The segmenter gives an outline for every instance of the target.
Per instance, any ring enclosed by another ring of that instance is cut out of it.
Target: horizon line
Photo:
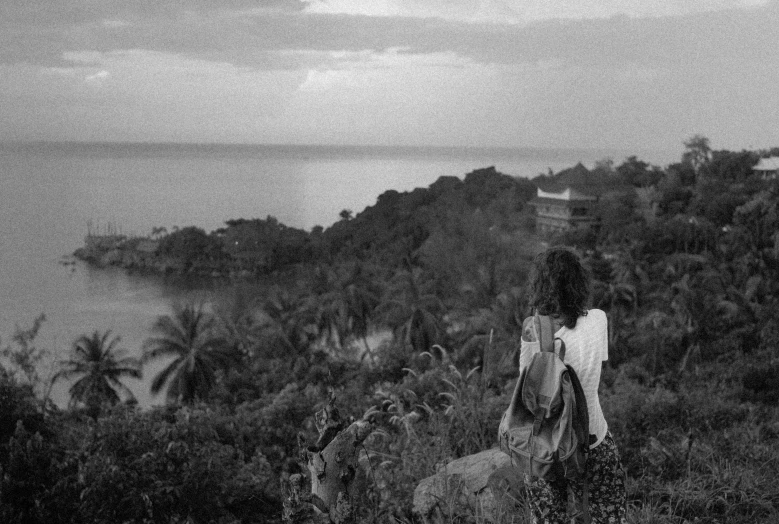
[[[434,150],[446,151],[525,152],[533,151],[542,152],[554,151],[575,153],[582,152],[625,153],[633,150],[636,154],[647,153],[673,153],[672,149],[644,147],[632,149],[627,147],[604,146],[592,147],[551,145],[547,146],[468,145],[418,144],[354,144],[332,143],[261,142],[157,141],[107,140],[68,140],[50,139],[22,140],[0,140],[0,147],[60,146],[82,146],[115,147],[127,146],[138,147],[227,147],[242,148],[265,147],[326,149],[383,150],[405,150],[409,151]]]
[[[526,145],[470,145],[448,144],[369,144],[347,143],[307,143],[285,142],[231,142],[209,141],[169,141],[97,140],[41,139],[22,139],[4,140],[0,139],[0,145],[32,145],[41,144],[74,145],[139,145],[214,146],[238,146],[255,147],[259,146],[282,147],[375,148],[379,149],[392,148],[419,149],[465,149],[488,150],[555,150],[588,151],[629,150],[633,147],[606,145],[600,146]],[[640,147],[635,150],[654,151],[662,151],[666,148]]]

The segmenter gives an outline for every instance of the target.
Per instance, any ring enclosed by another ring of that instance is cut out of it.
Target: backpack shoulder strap
[[[575,409],[574,416],[577,418],[581,433],[580,440],[583,443],[585,451],[589,451],[589,435],[590,431],[589,424],[589,415],[586,396],[576,373],[574,369],[569,364],[567,366],[573,390],[575,401]]]
[[[569,365],[567,365],[575,397],[575,416],[578,421],[577,425],[580,433],[579,438],[585,458],[584,475],[582,490],[582,498],[581,502],[582,506],[583,520],[584,524],[592,524],[591,516],[589,504],[589,494],[590,490],[589,479],[589,457],[590,453],[589,444],[590,431],[589,424],[589,414],[586,399],[583,388],[574,369]]]
[[[550,316],[544,315],[540,315],[536,313],[534,317],[534,321],[536,326],[540,351],[555,352],[555,340],[560,340],[560,348],[557,353],[560,359],[564,361],[565,353],[565,342],[561,339],[555,339],[554,334],[555,333],[553,320]]]

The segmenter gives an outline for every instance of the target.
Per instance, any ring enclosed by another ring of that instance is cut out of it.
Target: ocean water
[[[55,369],[57,360],[67,357],[72,342],[81,334],[109,330],[122,338],[121,346],[137,356],[156,316],[168,312],[171,302],[205,290],[183,287],[167,279],[126,274],[118,270],[95,270],[67,258],[82,243],[88,227],[100,231],[110,228],[125,234],[146,235],[154,228],[195,225],[211,232],[230,219],[275,217],[286,225],[310,230],[314,225],[330,226],[343,208],[358,213],[386,190],[408,191],[429,185],[442,175],[463,177],[472,170],[493,165],[505,174],[526,177],[571,166],[580,161],[591,167],[595,160],[610,156],[618,163],[632,152],[529,149],[484,149],[379,147],[36,143],[32,144],[0,144],[0,338],[1,346],[8,343],[16,325],[28,327],[40,312],[47,317],[36,343],[52,354],[40,373],[45,376]],[[148,395],[148,380],[127,382],[142,406],[162,402]],[[661,165],[674,160],[670,154],[652,153],[639,158]],[[59,384],[52,393],[57,404],[67,403],[67,384]],[[155,369],[144,369],[149,378]]]

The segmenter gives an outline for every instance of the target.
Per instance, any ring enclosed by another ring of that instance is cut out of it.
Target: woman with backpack
[[[599,402],[598,392],[602,362],[608,359],[608,331],[606,314],[598,309],[586,309],[590,291],[590,277],[575,252],[565,248],[556,247],[539,254],[535,259],[529,282],[530,306],[540,315],[552,317],[554,337],[562,340],[566,347],[564,362],[574,369],[584,391],[589,415],[590,450],[587,462],[587,485],[589,514],[593,523],[621,524],[626,522],[626,499],[625,476],[615,443],[610,433]],[[526,483],[532,522],[539,524],[559,524],[571,522],[567,510],[569,485],[578,500],[582,500],[585,483],[562,479],[550,481],[535,477],[528,477]],[[524,322],[520,358],[520,373],[530,362],[534,352],[538,352],[538,344],[534,344],[536,331],[533,325],[533,316]]]

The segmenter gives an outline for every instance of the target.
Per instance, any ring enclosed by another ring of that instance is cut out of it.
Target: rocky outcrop
[[[479,516],[482,522],[495,522],[508,513],[518,514],[522,511],[519,502],[521,498],[523,481],[521,477],[511,465],[509,457],[496,447],[482,452],[455,460],[442,467],[437,474],[422,480],[415,490],[413,502],[414,512],[426,522],[449,522],[454,516],[466,514]]]

